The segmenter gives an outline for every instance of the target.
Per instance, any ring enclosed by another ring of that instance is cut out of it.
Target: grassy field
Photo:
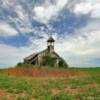
[[[41,68],[25,69],[21,68],[23,69],[12,69],[0,70],[0,100],[100,100],[100,68],[81,68],[83,69],[75,68],[62,69],[54,68]]]

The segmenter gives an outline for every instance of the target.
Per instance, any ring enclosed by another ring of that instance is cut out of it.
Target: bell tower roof
[[[51,36],[50,36],[47,41],[48,42],[55,42],[54,38]]]

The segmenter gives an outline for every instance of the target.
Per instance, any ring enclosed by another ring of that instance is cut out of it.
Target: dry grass
[[[87,75],[86,71],[85,73],[79,70],[75,69],[63,69],[55,68],[57,69],[53,68],[55,69],[51,68],[42,68],[44,67],[40,68],[35,68],[37,67],[33,68],[28,68],[30,69],[26,68],[10,68],[5,70],[5,74],[7,75],[22,76],[38,77],[46,77],[44,78],[49,77],[69,77],[82,76]]]

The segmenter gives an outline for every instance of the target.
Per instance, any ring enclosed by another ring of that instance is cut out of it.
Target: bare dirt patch
[[[4,96],[7,95],[7,91],[3,89],[0,89],[0,96]]]

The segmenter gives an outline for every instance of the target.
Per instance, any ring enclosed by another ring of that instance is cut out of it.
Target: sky
[[[47,38],[48,40],[48,36],[52,35],[56,41],[55,44],[55,51],[62,57],[63,57],[70,67],[99,67],[100,65],[100,0],[0,0],[0,68],[15,66],[18,62],[23,62],[23,58],[33,53],[38,52],[46,48],[47,44],[46,43]]]

